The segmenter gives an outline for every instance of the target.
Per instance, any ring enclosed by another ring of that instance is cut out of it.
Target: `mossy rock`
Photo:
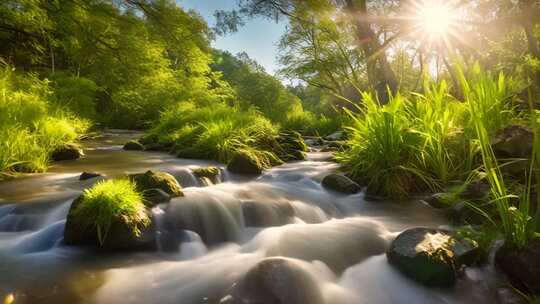
[[[152,189],[144,190],[143,194],[145,201],[144,203],[149,207],[153,207],[157,205],[169,202],[171,199],[171,195],[160,189],[156,188]]]
[[[224,299],[230,303],[283,304],[298,304],[302,303],[317,304],[325,303],[324,297],[322,293],[322,289],[319,285],[316,278],[304,267],[302,263],[295,260],[279,257],[273,257],[264,259],[247,272],[243,278],[230,290],[233,292]]]
[[[278,156],[284,161],[301,160],[305,160],[306,156],[305,152],[307,152],[308,148],[300,134],[296,132],[288,132],[284,133],[281,133],[276,139],[280,147],[275,151]]]
[[[322,186],[328,189],[338,192],[348,194],[354,194],[360,192],[361,186],[347,177],[341,174],[329,174],[323,178],[322,183],[321,181]]]
[[[151,144],[158,143],[159,139],[159,136],[156,134],[148,134],[139,138],[138,142],[142,143],[141,144],[146,146]]]
[[[135,190],[134,186],[126,181],[116,185],[117,189],[109,186],[118,182],[112,180],[99,183],[87,190],[73,202],[68,213],[64,233],[64,243],[68,245],[81,245],[97,247],[103,250],[122,251],[151,250],[155,248],[155,241],[150,212],[145,206],[141,195]]]
[[[72,160],[74,160],[79,158],[84,154],[82,150],[78,145],[74,144],[64,144],[54,150],[51,155],[51,159],[55,161]]]
[[[456,238],[446,231],[427,228],[414,228],[402,232],[392,243],[386,254],[389,262],[407,276],[419,282],[429,286],[450,286],[455,283],[458,273],[462,265],[468,265],[474,262],[478,256],[479,252],[478,246],[474,243]]]
[[[537,237],[533,239],[526,245],[522,248],[519,248],[514,245],[507,243],[500,248],[496,253],[495,262],[496,266],[504,272],[509,278],[513,285],[526,293],[540,294],[540,238]]]
[[[208,166],[210,167],[203,167],[195,169],[192,171],[195,176],[200,179],[201,179],[205,178],[209,180],[214,184],[215,184],[219,183],[220,179],[220,169],[216,167],[212,166]]]
[[[125,145],[123,147],[124,150],[131,151],[142,151],[145,149],[143,145],[139,142],[136,140],[132,140],[125,143]]]
[[[79,180],[82,181],[99,177],[103,177],[103,174],[96,172],[86,172],[86,171],[80,174],[82,175],[79,176]]]
[[[176,151],[177,155],[178,158],[191,159],[204,159],[205,157],[196,149],[192,147],[187,147],[189,148],[184,148]]]
[[[150,170],[148,172],[128,175],[129,179],[135,182],[137,187],[139,191],[143,192],[150,189],[160,189],[173,197],[183,196],[182,187],[175,178],[175,177],[168,173],[164,172],[154,172]]]
[[[229,163],[228,162],[227,169],[231,172],[241,174],[261,174],[264,168],[264,167],[257,158],[253,155],[249,153],[243,151],[239,151],[235,153],[235,154]]]

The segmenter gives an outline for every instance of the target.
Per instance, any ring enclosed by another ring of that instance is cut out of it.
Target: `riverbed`
[[[388,264],[384,253],[389,243],[399,232],[412,227],[449,227],[450,223],[442,213],[418,201],[369,201],[364,194],[344,195],[324,189],[320,183],[323,177],[337,169],[337,165],[330,161],[330,153],[309,152],[307,160],[288,163],[268,170],[259,176],[241,176],[227,172],[224,165],[213,161],[180,159],[165,153],[122,150],[122,143],[141,135],[136,132],[115,130],[103,134],[99,139],[83,141],[85,156],[79,160],[56,162],[47,173],[28,175],[0,183],[0,299],[9,294],[14,296],[17,303],[218,303],[248,270],[265,258],[276,256],[286,257],[302,266],[312,276],[326,304],[393,303],[497,303],[494,290],[499,281],[491,266],[468,268],[455,287],[448,289],[427,288],[408,279]],[[99,172],[110,178],[151,170],[171,172],[181,184],[185,195],[155,208],[153,217],[188,217],[184,207],[188,205],[197,210],[206,235],[202,236],[192,231],[176,231],[174,237],[181,240],[176,248],[164,250],[158,245],[156,251],[131,253],[106,253],[90,248],[65,246],[62,240],[66,216],[72,201],[99,179],[78,181],[82,171]],[[280,225],[280,215],[271,208],[265,214],[266,225],[253,225],[254,219],[249,218],[242,206],[246,204],[261,204],[271,206],[284,203],[293,207],[294,219],[285,225]],[[221,170],[221,183],[208,186],[197,180],[190,170],[207,166],[218,166]]]

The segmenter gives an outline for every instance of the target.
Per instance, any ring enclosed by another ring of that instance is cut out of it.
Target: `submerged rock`
[[[495,261],[497,267],[507,274],[512,283],[517,287],[524,291],[536,294],[540,293],[540,238],[535,238],[528,243],[524,248],[518,248],[510,244],[505,244],[497,251]]]
[[[128,141],[123,147],[124,150],[131,151],[142,151],[144,150],[144,146],[139,142],[135,140],[130,140],[132,141]]]
[[[239,151],[233,157],[229,163],[228,162],[227,168],[230,172],[242,174],[261,174],[263,170],[263,166],[261,164],[254,156],[250,154],[245,152]]]
[[[171,174],[164,172],[154,172],[150,170],[148,172],[128,175],[129,179],[135,182],[139,191],[143,192],[150,189],[160,189],[173,197],[183,196],[182,188],[176,179]]]
[[[195,169],[192,171],[195,176],[200,179],[205,178],[206,178],[212,182],[210,183],[216,184],[220,182],[220,173],[221,173],[219,168],[211,166],[207,167],[203,167]]]
[[[94,172],[84,172],[80,175],[79,180],[81,180],[81,181],[104,176],[100,173]]]
[[[454,284],[456,280],[457,274],[462,265],[470,265],[475,261],[479,253],[479,249],[477,245],[465,240],[461,240],[456,238],[445,231],[427,228],[413,228],[403,232],[392,242],[387,254],[388,261],[406,275],[417,281],[426,285],[435,286],[449,286]]]
[[[51,159],[55,161],[72,160],[78,159],[79,158],[84,155],[82,149],[78,146],[74,144],[64,144],[53,151],[51,155]]]
[[[234,288],[231,294],[222,299],[222,303],[247,304],[298,304],[303,303],[316,304],[320,304],[324,303],[324,298],[322,294],[321,289],[315,277],[300,263],[292,259],[280,258],[267,258],[260,262],[251,269],[247,273]]]
[[[239,201],[233,201],[223,202],[218,199],[206,193],[190,193],[189,197],[171,201],[166,207],[165,218],[165,223],[166,229],[170,231],[187,230],[195,232],[201,238],[205,244],[210,246],[226,242],[237,242],[239,239],[241,226],[240,225],[242,215]]]
[[[331,174],[324,177],[321,183],[322,183],[323,187],[339,192],[349,194],[353,194],[358,193],[361,189],[360,185],[343,175],[339,174]]]
[[[166,203],[170,201],[171,199],[171,195],[170,195],[161,189],[157,188],[152,188],[154,189],[149,189],[144,191],[143,194],[145,200],[145,204],[151,207],[158,205],[162,203]]]
[[[242,202],[242,210],[244,218],[244,222],[247,227],[263,227],[280,226],[292,223],[295,213],[294,209],[290,203],[286,201],[278,201],[270,203],[257,202],[253,201]]]
[[[102,244],[99,239],[96,226],[87,226],[81,225],[82,221],[74,212],[79,205],[83,202],[83,195],[74,200],[68,213],[64,231],[64,243],[68,245],[80,245],[93,246],[104,250],[121,251],[151,250],[155,249],[155,239],[153,229],[150,224],[143,229],[139,235],[134,234],[132,229],[121,218],[113,219],[105,239]],[[150,215],[148,212],[145,217],[150,219]]]

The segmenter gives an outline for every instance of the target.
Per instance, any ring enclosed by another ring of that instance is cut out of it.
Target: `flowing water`
[[[309,153],[306,161],[290,163],[269,170],[259,177],[238,176],[226,172],[220,164],[211,161],[178,159],[164,153],[123,151],[120,144],[141,134],[116,131],[105,134],[103,138],[84,142],[86,155],[82,160],[58,162],[45,174],[30,175],[0,183],[0,301],[6,294],[13,294],[18,303],[218,303],[251,268],[266,257],[284,256],[307,272],[318,298],[302,304],[323,303],[496,303],[492,292],[496,277],[490,267],[468,269],[455,287],[450,289],[434,289],[423,287],[406,278],[388,265],[384,252],[395,235],[406,228],[421,226],[438,227],[449,225],[443,215],[419,202],[370,202],[361,194],[347,196],[325,190],[320,185],[321,178],[338,167],[327,160],[330,155],[326,153]],[[82,171],[98,171],[110,178],[150,169],[166,171],[174,175],[184,187],[185,196],[152,209],[157,237],[157,250],[153,252],[125,253],[103,253],[89,248],[65,246],[62,242],[65,219],[72,200],[100,178],[79,182],[78,177]],[[191,169],[209,165],[220,166],[222,183],[206,186],[191,174]],[[183,229],[189,226],[200,233]]]

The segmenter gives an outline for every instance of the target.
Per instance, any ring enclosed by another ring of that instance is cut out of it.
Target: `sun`
[[[447,42],[450,35],[455,35],[459,26],[458,21],[458,10],[453,6],[451,1],[433,0],[425,0],[423,1],[415,2],[414,13],[412,17],[416,33],[419,33],[431,43],[437,43],[442,41]]]

